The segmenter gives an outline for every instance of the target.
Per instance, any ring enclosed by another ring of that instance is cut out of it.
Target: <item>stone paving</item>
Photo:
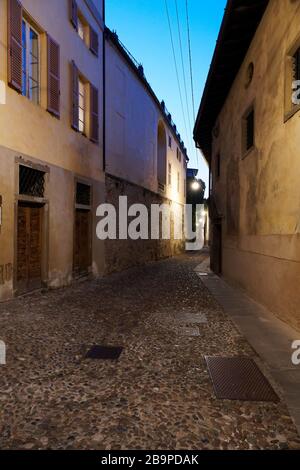
[[[281,392],[272,381],[265,366],[211,296],[194,270],[203,258],[199,255],[186,255],[138,268],[97,281],[82,282],[69,289],[34,294],[0,305],[0,339],[7,343],[7,366],[0,366],[0,449],[152,449],[300,449],[300,438],[284,404],[220,401],[215,398],[204,360],[204,355],[245,355],[254,358],[280,394]],[[86,351],[94,344],[123,346],[124,350],[118,362],[85,360]],[[193,335],[187,328],[200,332]],[[200,320],[195,324],[195,313]]]

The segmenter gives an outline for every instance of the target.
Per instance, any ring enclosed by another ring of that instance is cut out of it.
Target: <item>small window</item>
[[[292,93],[292,99],[291,110],[295,109],[296,107],[298,110],[300,102],[299,98],[300,68],[300,48],[298,48],[292,58],[292,89],[295,90],[295,93]]]
[[[76,203],[77,205],[86,206],[90,206],[91,204],[91,190],[90,186],[82,183],[77,183],[76,188]]]
[[[44,198],[45,174],[45,173],[41,171],[37,170],[21,165],[20,164],[19,171],[19,194],[34,197]]]
[[[300,109],[300,54],[299,41],[289,52],[286,57],[285,68],[285,104],[284,102],[285,119],[287,119]]]
[[[251,108],[245,115],[243,119],[243,127],[242,131],[243,137],[243,154],[247,153],[250,150],[254,147],[255,141],[255,115],[254,108]]]
[[[78,25],[77,29],[79,37],[85,42],[86,38],[85,27],[83,22],[81,18],[79,16],[78,18]]]
[[[80,77],[79,80],[79,127],[79,131],[83,134],[85,134],[86,126],[86,86],[82,79]]]
[[[177,158],[180,163],[182,159],[182,155],[181,152],[177,146]]]
[[[169,136],[169,148],[172,148],[172,138],[173,137]]]
[[[39,76],[40,72],[39,45],[39,35],[33,27],[23,18],[22,25],[22,95],[28,97],[32,101],[37,104],[39,103],[40,87],[40,81]]]
[[[180,174],[178,171],[177,176],[177,191],[179,194],[180,190]]]
[[[292,58],[292,75],[293,81],[296,80],[300,80],[300,48],[298,48]]]
[[[168,167],[168,183],[170,187],[172,184],[172,166],[169,162]]]

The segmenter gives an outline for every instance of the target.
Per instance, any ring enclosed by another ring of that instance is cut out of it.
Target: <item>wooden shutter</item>
[[[70,20],[75,29],[78,30],[78,8],[76,0],[69,0],[70,4]]]
[[[22,10],[22,6],[18,0],[8,0],[8,84],[16,90],[21,93],[22,91],[22,17],[23,13]]]
[[[71,93],[72,107],[71,120],[72,128],[76,130],[77,132],[79,129],[79,72],[77,67],[74,61],[71,64]]]
[[[98,34],[90,25],[90,48],[91,52],[97,56],[98,58],[99,50],[99,39]]]
[[[52,114],[58,117],[60,116],[60,46],[47,34],[48,63],[48,105],[47,110]]]
[[[91,98],[90,107],[90,122],[91,126],[90,131],[90,138],[92,142],[98,143],[99,141],[99,96],[98,89],[97,89],[92,85],[90,85],[90,100]]]

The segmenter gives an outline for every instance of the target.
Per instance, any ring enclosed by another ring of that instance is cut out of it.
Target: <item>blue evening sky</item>
[[[187,0],[177,0],[183,48],[184,67],[186,74],[189,114],[187,110],[179,44],[179,39],[175,0],[167,0],[170,17],[184,107],[186,116],[184,121],[176,75],[165,4],[165,0],[106,0],[106,23],[109,28],[117,31],[120,39],[133,55],[144,67],[146,77],[159,99],[164,100],[183,139],[187,148],[190,161],[190,167],[199,168],[199,176],[208,183],[208,168],[199,151],[197,160],[192,134],[194,122],[192,107],[188,54],[187,26],[185,5]],[[224,11],[226,0],[214,0],[209,2],[201,0],[188,0],[189,8],[192,49],[195,101],[196,113],[197,113]]]

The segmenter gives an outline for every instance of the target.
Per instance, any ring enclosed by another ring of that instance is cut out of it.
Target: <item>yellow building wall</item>
[[[214,192],[218,207],[224,216],[223,225],[223,268],[224,276],[236,283],[259,301],[263,303],[285,321],[300,329],[300,160],[299,156],[300,142],[300,112],[295,113],[288,120],[286,114],[286,99],[291,99],[293,88],[287,89],[287,56],[300,37],[300,3],[287,0],[271,0],[253,41],[217,121],[219,136],[213,140],[213,154],[212,167],[214,178]],[[242,151],[242,116],[253,103],[255,107],[255,148],[243,158]],[[248,66],[252,61],[254,65],[254,75],[250,87],[246,87]],[[216,157],[221,154],[221,178],[216,178]]]
[[[70,23],[69,12],[69,2],[65,0],[22,0],[22,5],[28,16],[33,21],[41,36],[40,62],[41,66],[41,92],[40,105],[36,105],[7,86],[7,0],[0,0],[0,104],[0,134],[0,194],[3,200],[3,218],[0,233],[0,300],[11,296],[15,288],[9,266],[15,267],[15,228],[16,224],[15,211],[18,189],[16,178],[16,158],[21,157],[32,163],[38,163],[49,167],[49,182],[48,186],[49,214],[48,237],[49,241],[48,262],[48,285],[55,287],[69,284],[72,279],[75,176],[81,178],[93,186],[93,213],[95,214],[97,205],[104,201],[105,195],[103,165],[103,40],[103,21],[97,17],[89,7],[89,2],[84,0],[77,1],[80,10],[89,24],[99,33],[99,58],[92,54]],[[71,84],[70,63],[73,59],[80,71],[99,91],[99,144],[95,144],[71,128]],[[61,111],[60,120],[47,113],[47,60],[46,31],[60,46],[60,67]],[[93,250],[93,271],[96,276],[104,271],[104,256],[102,243],[94,237]],[[4,273],[1,278],[1,269]]]

